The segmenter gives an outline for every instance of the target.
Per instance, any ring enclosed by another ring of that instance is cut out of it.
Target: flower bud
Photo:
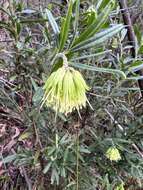
[[[125,190],[124,187],[124,183],[122,183],[116,187],[115,190]]]
[[[121,160],[121,156],[118,149],[115,147],[111,147],[107,150],[106,155],[106,157],[112,161],[117,161]]]

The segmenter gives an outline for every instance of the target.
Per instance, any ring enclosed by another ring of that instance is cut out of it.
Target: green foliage
[[[31,9],[27,9],[23,3],[18,3],[15,1],[6,8],[1,7],[0,11],[9,19],[0,21],[0,28],[6,31],[10,39],[10,43],[6,46],[2,44],[0,48],[0,86],[0,141],[2,144],[0,158],[0,189],[8,188],[11,189],[32,189],[69,190],[93,190],[97,189],[106,190],[122,190],[128,188],[132,190],[143,187],[143,164],[142,160],[143,156],[142,152],[143,148],[143,135],[142,128],[143,120],[142,103],[139,90],[137,86],[137,80],[143,78],[135,73],[143,68],[142,59],[142,32],[138,30],[138,25],[135,29],[138,42],[137,55],[136,59],[131,58],[129,50],[131,47],[125,44],[127,31],[121,21],[118,11],[119,7],[113,0],[84,1],[74,0],[70,0],[66,7],[50,2],[48,8],[42,8],[38,11]],[[90,88],[87,94],[88,99],[94,110],[90,110],[89,106],[80,111],[81,118],[80,119],[76,111],[71,114],[66,116],[62,113],[58,113],[55,121],[55,112],[51,108],[41,107],[41,103],[44,92],[43,87],[48,76],[54,71],[63,65],[63,59],[58,55],[61,53],[66,57],[70,66],[76,68],[82,73]],[[116,162],[109,160],[106,156],[106,152],[111,147],[116,147],[122,158]],[[59,12],[55,12],[58,8]]]

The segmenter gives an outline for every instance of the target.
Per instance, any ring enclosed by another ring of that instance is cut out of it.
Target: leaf
[[[1,158],[0,156],[0,158],[2,161],[2,163],[7,164],[5,163],[9,163],[15,160],[16,158],[16,154],[12,154],[14,155],[10,155],[4,158]]]
[[[63,161],[64,165],[65,164],[69,155],[69,148],[68,146],[64,152]]]
[[[51,156],[56,150],[56,148],[54,147],[49,147],[48,151],[48,155]]]
[[[139,80],[143,80],[143,76],[138,76],[134,77],[127,77],[126,80],[133,80],[138,81]]]
[[[112,27],[102,31],[94,36],[95,37],[90,38],[87,40],[71,48],[71,52],[72,50],[73,52],[81,50],[90,48],[96,45],[97,45],[101,44],[107,40],[112,37],[123,29],[125,27],[121,24],[118,24]]]
[[[12,26],[4,22],[0,21],[0,29],[3,28],[10,32],[10,33],[16,40],[16,34],[12,27],[10,27]]]
[[[63,145],[69,142],[70,142],[71,139],[70,138],[68,134],[65,134],[60,140],[60,144]]]
[[[38,86],[32,77],[31,78],[30,77],[31,81],[33,87],[35,91],[38,90]]]
[[[105,51],[93,54],[86,55],[79,57],[78,57],[71,59],[71,61],[75,61],[89,58],[96,57],[103,55],[107,53],[111,52],[111,50],[106,50],[108,51]]]
[[[44,169],[43,172],[45,174],[48,172],[52,164],[52,162],[51,162],[47,164]]]
[[[124,72],[116,69],[101,68],[94,66],[90,66],[85,64],[75,63],[71,63],[71,65],[80,69],[84,69],[88,70],[93,71],[104,73],[108,73],[113,74],[120,75],[122,79],[126,79],[126,76]]]
[[[51,184],[54,184],[55,179],[58,186],[59,182],[59,177],[58,173],[56,169],[53,169],[52,171],[51,180]]]
[[[142,61],[138,60],[140,61],[136,61],[129,67],[128,71],[129,69],[129,72],[135,72],[143,69],[143,61]]]
[[[80,0],[76,0],[75,14],[75,18],[74,27],[75,35],[78,28],[79,14],[80,4]]]
[[[65,118],[64,114],[60,113],[57,113],[61,120],[64,120],[62,121],[67,122],[68,121],[66,117]]]
[[[55,19],[52,14],[50,10],[46,9],[45,12],[46,10],[46,15],[50,23],[55,34],[58,35],[60,33],[59,28],[55,20]]]
[[[91,152],[86,148],[82,146],[81,146],[79,151],[82,153],[90,154]]]
[[[75,183],[77,182],[73,181],[69,183],[66,187],[68,190],[69,188],[70,187],[71,187],[77,184]]]
[[[98,0],[96,7],[97,10],[100,8],[103,3],[103,0]]]
[[[70,0],[70,1],[67,14],[65,20],[64,18],[63,23],[61,29],[60,36],[60,40],[59,51],[62,51],[67,40],[68,36],[69,29],[70,27],[70,23],[72,15],[72,10],[73,4],[72,0]]]
[[[105,6],[110,3],[112,3],[114,6],[114,0],[98,0],[96,7],[96,9],[102,11]]]
[[[34,103],[40,103],[40,101],[41,101],[44,94],[44,92],[42,88],[40,87],[39,86],[35,93],[32,99]]]
[[[110,4],[108,4],[102,12],[94,22],[82,33],[80,35],[75,41],[73,45],[74,46],[84,41],[90,37],[93,37],[91,36],[95,35],[95,33],[99,31],[105,23],[108,17],[110,10],[111,12],[112,5]]]
[[[20,21],[18,21],[16,22],[17,34],[19,35],[21,31],[21,25]]]
[[[72,47],[73,44],[77,36],[78,32],[77,33],[78,29],[79,16],[80,4],[80,0],[76,0],[75,7],[74,19],[73,26],[74,31],[73,36],[72,38],[70,47]]]
[[[14,19],[15,17],[11,15],[8,11],[1,7],[0,6],[0,11],[4,12],[6,15],[7,13],[7,15],[14,25],[15,21]]]

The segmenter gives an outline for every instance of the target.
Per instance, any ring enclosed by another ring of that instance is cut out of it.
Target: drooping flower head
[[[111,147],[107,150],[106,155],[106,157],[112,161],[117,161],[121,160],[121,156],[118,149],[115,147]]]
[[[52,73],[47,80],[44,86],[45,93],[43,99],[43,103],[46,103],[46,105],[53,108],[56,112],[60,112],[66,114],[67,114],[71,112],[76,109],[78,111],[83,107],[87,106],[86,105],[87,100],[88,102],[86,95],[86,91],[90,89],[89,88],[87,85],[80,72],[71,67],[63,65],[62,67]]]

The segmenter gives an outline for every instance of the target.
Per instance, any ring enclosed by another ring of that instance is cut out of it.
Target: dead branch
[[[119,4],[121,9],[121,11],[123,18],[124,23],[127,27],[127,33],[129,42],[130,40],[130,45],[132,45],[131,52],[132,57],[135,58],[136,58],[136,38],[132,23],[130,14],[128,8],[126,0],[119,0]],[[138,81],[138,82],[142,96],[143,99],[143,80],[141,79],[139,80]],[[142,74],[142,71],[137,71],[136,73],[142,76],[143,72]]]

